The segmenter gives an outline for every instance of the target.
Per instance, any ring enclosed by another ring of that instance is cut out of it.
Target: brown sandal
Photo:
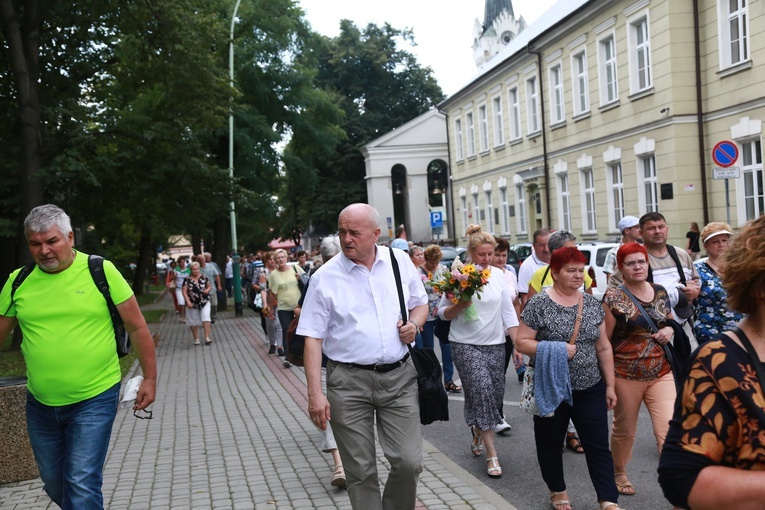
[[[636,492],[634,487],[629,480],[626,473],[616,473],[615,476],[615,483],[619,494],[627,496],[635,495]]]

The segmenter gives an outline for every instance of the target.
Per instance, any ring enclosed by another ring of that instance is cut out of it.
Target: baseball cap
[[[639,225],[639,219],[636,217],[627,215],[627,216],[622,217],[618,224],[618,228],[619,232],[623,232],[625,230]]]
[[[407,252],[409,251],[409,246],[407,241],[403,239],[399,238],[398,238],[396,239],[395,239],[391,242],[390,247],[400,249]]]

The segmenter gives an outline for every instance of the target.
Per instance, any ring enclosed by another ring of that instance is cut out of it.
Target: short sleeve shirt
[[[100,394],[118,383],[121,377],[113,326],[106,301],[91,277],[86,254],[78,252],[71,266],[58,274],[47,273],[36,267],[16,291],[11,304],[10,295],[12,284],[19,270],[12,272],[0,293],[0,313],[17,319],[24,337],[21,348],[27,366],[28,390],[39,401],[48,406],[61,406],[77,403]],[[118,305],[132,297],[132,289],[111,262],[104,260],[104,270],[114,303]]]
[[[582,322],[576,341],[576,353],[573,358],[569,360],[569,370],[573,390],[583,390],[591,387],[600,381],[601,377],[595,348],[595,344],[600,337],[600,324],[604,321],[605,313],[600,303],[597,299],[590,295],[584,293],[583,300]],[[561,305],[552,300],[547,293],[544,291],[533,296],[527,303],[521,314],[521,320],[529,327],[537,331],[536,340],[541,341],[569,341],[575,326],[578,305],[567,307]],[[535,358],[531,356],[530,365],[534,365]]]

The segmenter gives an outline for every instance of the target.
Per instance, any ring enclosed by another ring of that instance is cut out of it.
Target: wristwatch
[[[414,320],[410,320],[411,323],[415,325],[416,331],[416,333],[420,333],[421,332],[421,328],[419,324],[415,321]]]

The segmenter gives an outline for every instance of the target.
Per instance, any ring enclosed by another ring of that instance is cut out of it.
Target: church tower
[[[526,23],[522,16],[516,20],[511,0],[486,0],[483,25],[476,17],[474,28],[473,39],[474,58],[477,67],[480,67],[493,58],[502,48],[508,44],[526,27]]]

